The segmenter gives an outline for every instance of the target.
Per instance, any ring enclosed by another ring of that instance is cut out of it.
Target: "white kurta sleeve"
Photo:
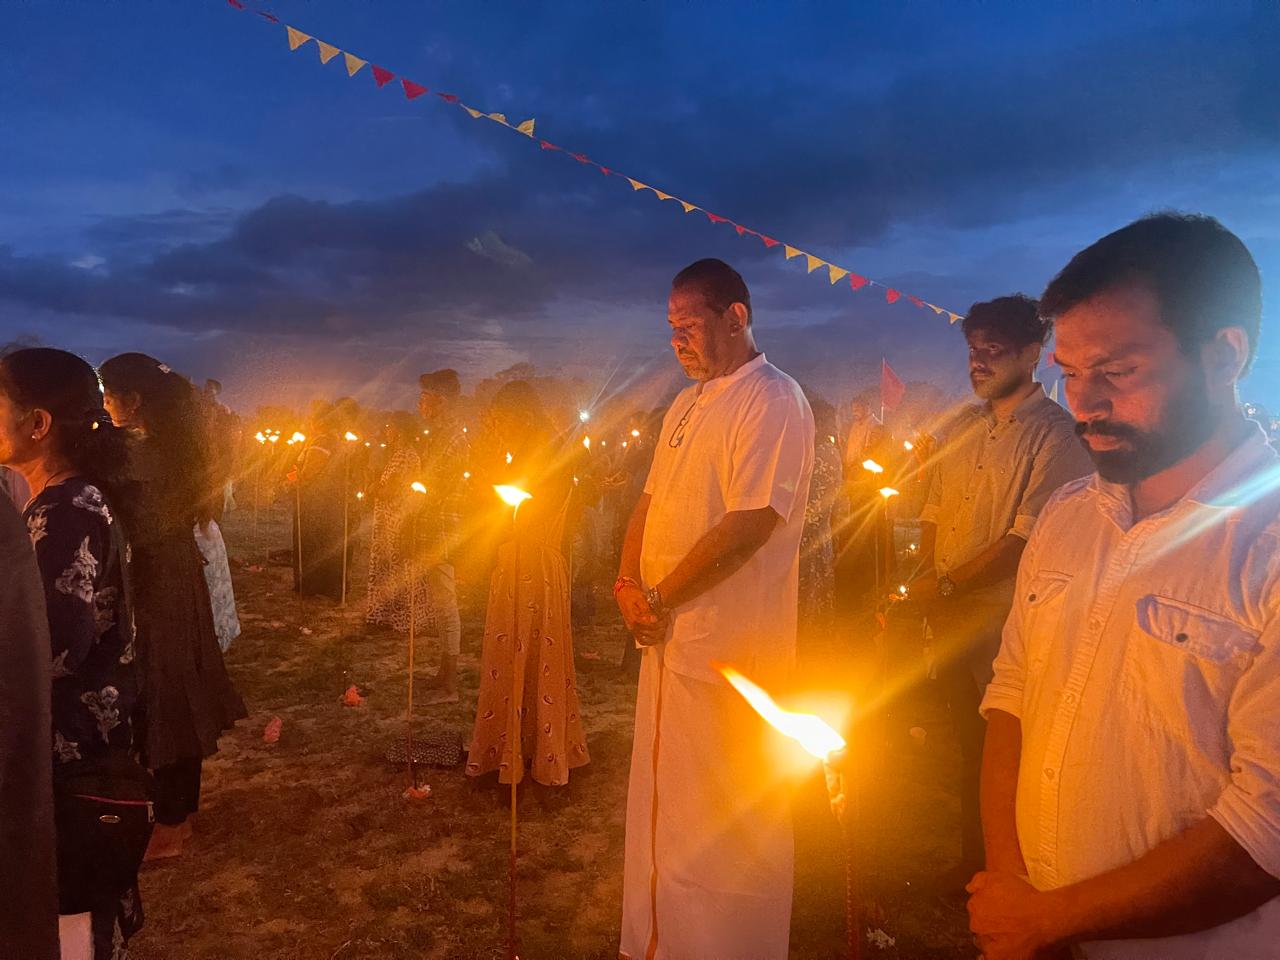
[[[731,469],[725,499],[727,512],[756,510],[771,506],[786,523],[796,509],[803,510],[807,501],[806,466],[812,455],[814,429],[811,415],[803,398],[794,393],[779,389],[765,391],[750,404],[736,433],[733,447]]]

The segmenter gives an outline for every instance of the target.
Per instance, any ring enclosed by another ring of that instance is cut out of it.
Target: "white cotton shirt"
[[[1128,488],[1092,478],[1069,483],[1045,506],[1021,561],[1015,602],[981,711],[1001,710],[1020,719],[1023,736],[1016,805],[1017,834],[1033,885],[1043,890],[1070,885],[1132,862],[1209,815],[1266,871],[1280,878],[1280,460],[1258,429],[1178,504],[1134,523]],[[1158,960],[1246,960],[1280,957],[1280,898],[1245,916],[1197,934],[1160,939],[1095,942],[1081,946],[1083,957]]]
[[[782,519],[764,545],[735,573],[695,599],[674,609],[664,655],[667,668],[695,679],[722,682],[712,663],[727,661],[751,677],[778,675],[794,666],[798,591],[798,554],[814,454],[814,424],[811,410],[797,383],[760,355],[729,375],[691,386],[679,394],[665,417],[645,491],[651,498],[643,538],[640,575],[647,586],[657,585],[727,513],[772,507]]]

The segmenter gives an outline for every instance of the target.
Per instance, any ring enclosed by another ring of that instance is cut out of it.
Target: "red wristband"
[[[640,583],[633,578],[625,576],[621,576],[614,582],[613,589],[613,594],[615,598],[622,589],[627,586],[632,586],[638,589],[641,589]]]

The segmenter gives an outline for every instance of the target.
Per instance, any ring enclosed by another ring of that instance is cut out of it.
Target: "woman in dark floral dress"
[[[113,357],[100,367],[105,403],[116,425],[127,428],[130,439],[130,479],[137,485],[137,508],[123,517],[130,535],[138,654],[144,690],[138,715],[140,753],[156,779],[156,824],[148,859],[179,855],[191,829],[189,818],[199,808],[202,759],[217,752],[219,736],[248,714],[226,671],[217,637],[202,560],[193,535],[193,525],[212,518],[206,436],[193,385],[150,356],[133,353]]]
[[[52,743],[54,770],[75,762],[131,753],[131,721],[138,694],[133,628],[125,601],[122,544],[106,489],[123,498],[128,497],[122,478],[127,456],[124,435],[113,427],[103,408],[96,374],[83,360],[59,350],[21,350],[0,359],[0,458],[23,474],[33,494],[23,511],[43,583],[51,644],[52,680]],[[143,925],[136,884],[121,896],[109,891],[89,915],[94,958],[120,960],[127,955],[126,940]]]

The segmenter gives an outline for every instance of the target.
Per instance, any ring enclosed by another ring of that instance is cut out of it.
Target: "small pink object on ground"
[[[283,723],[282,719],[278,716],[274,716],[266,725],[263,732],[263,741],[266,743],[274,743],[278,742],[282,731]]]
[[[359,692],[357,687],[353,683],[345,692],[341,700],[342,704],[346,706],[353,707],[360,706],[363,702],[364,698]]]
[[[424,785],[420,787],[408,787],[402,794],[402,799],[413,801],[417,801],[424,800],[430,797],[432,793],[430,785]]]

